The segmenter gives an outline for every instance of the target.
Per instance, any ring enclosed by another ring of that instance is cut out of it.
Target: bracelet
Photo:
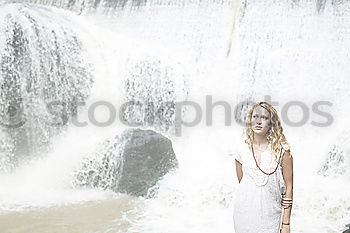
[[[292,204],[286,205],[287,204],[282,204],[282,207],[285,209],[287,209],[292,206]]]
[[[282,197],[282,203],[281,203],[283,208],[286,209],[292,206],[293,201],[292,198],[290,198]]]
[[[290,223],[283,223],[282,221],[282,225],[290,225]]]

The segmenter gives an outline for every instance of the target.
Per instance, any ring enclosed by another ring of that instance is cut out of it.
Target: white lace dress
[[[233,217],[235,232],[238,233],[278,233],[280,228],[281,220],[282,216],[281,195],[285,190],[285,185],[282,174],[281,159],[275,173],[271,175],[266,175],[257,168],[255,161],[248,144],[242,142],[233,150],[235,159],[237,159],[242,165],[243,175],[242,179],[237,188],[235,195],[233,210]],[[274,160],[270,145],[265,151],[261,153],[261,157],[260,168],[267,173],[271,172],[276,168],[277,164]],[[285,152],[282,148],[282,154]]]

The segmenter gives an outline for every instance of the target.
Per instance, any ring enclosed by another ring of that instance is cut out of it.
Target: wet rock
[[[350,233],[350,228],[350,223],[346,225],[347,229],[348,227],[349,229],[346,230],[342,233]]]
[[[76,179],[75,184],[112,190],[116,192],[124,193],[136,196],[140,196],[149,197],[153,195],[150,191],[165,174],[177,167],[178,163],[170,140],[162,135],[151,130],[130,129],[117,136],[111,140],[106,141],[102,146],[101,150],[84,161],[82,167],[76,174]]]

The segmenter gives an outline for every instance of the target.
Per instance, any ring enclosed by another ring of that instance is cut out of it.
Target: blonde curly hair
[[[276,162],[278,161],[280,152],[282,148],[281,149],[281,145],[285,151],[290,151],[290,147],[283,132],[283,127],[282,129],[281,123],[276,110],[273,106],[266,102],[260,102],[255,104],[254,104],[248,112],[246,118],[246,127],[244,131],[245,142],[250,146],[252,146],[253,139],[253,135],[252,124],[251,120],[254,109],[258,106],[260,106],[265,109],[270,113],[270,128],[267,133],[267,139],[268,143],[271,147]]]

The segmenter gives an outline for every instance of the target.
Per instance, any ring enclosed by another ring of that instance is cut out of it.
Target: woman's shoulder
[[[242,139],[237,139],[233,144],[233,149],[234,153],[238,154],[242,156],[245,154],[245,150],[247,146],[246,142]]]
[[[287,143],[282,143],[281,145],[284,155],[289,156],[293,156],[291,154],[290,145]]]

